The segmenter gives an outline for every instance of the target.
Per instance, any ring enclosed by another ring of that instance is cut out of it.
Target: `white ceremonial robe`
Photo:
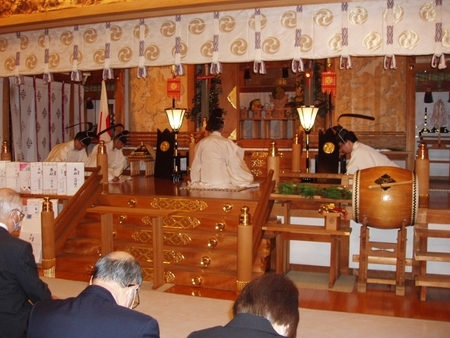
[[[216,131],[200,141],[196,146],[194,158],[190,174],[191,182],[189,186],[197,188],[218,188],[223,189],[249,186],[253,181],[253,176],[244,161],[244,150],[235,144],[233,141],[222,136],[220,132]]]
[[[88,158],[87,154],[86,149],[79,150],[75,149],[74,140],[72,140],[67,142],[59,144],[53,147],[46,159],[45,162],[82,162],[86,163]]]
[[[125,157],[123,154],[122,149],[113,149],[113,140],[112,140],[105,143],[108,159],[108,180],[111,181],[115,177],[119,177],[122,173],[126,166],[127,162]],[[97,167],[97,156],[99,145],[96,145],[89,156],[86,163],[86,167]]]
[[[398,167],[398,165],[390,160],[387,156],[381,153],[375,149],[358,141],[356,141],[353,145],[351,157],[346,166],[347,174],[354,174],[358,170],[381,166],[387,166]]]

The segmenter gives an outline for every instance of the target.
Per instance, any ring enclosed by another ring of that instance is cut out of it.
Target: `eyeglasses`
[[[14,211],[17,211],[18,212],[19,220],[22,221],[24,219],[25,215],[23,212],[18,209],[14,209],[11,211],[11,215]]]
[[[140,303],[139,292],[139,288],[136,288],[135,291],[133,299],[131,306],[131,309],[135,309]],[[138,284],[131,284],[127,286],[130,287],[134,287]]]

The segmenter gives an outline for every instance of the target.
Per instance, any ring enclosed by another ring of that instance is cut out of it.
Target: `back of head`
[[[288,278],[283,275],[271,273],[268,273],[256,278],[246,285],[236,300],[233,307],[233,314],[242,313],[252,314],[266,318],[273,324],[283,325],[288,327],[288,337],[295,337],[299,320],[299,295],[298,290],[294,283]]]
[[[109,282],[113,282],[123,287],[127,287],[130,285],[136,284],[141,285],[143,280],[141,267],[138,261],[129,253],[121,251],[114,251],[100,258],[97,262],[94,268],[93,279],[93,284],[99,280]]]
[[[10,215],[12,210],[17,209],[22,210],[22,200],[20,196],[15,190],[8,188],[1,188],[0,191],[0,219],[3,219],[2,220]]]
[[[114,139],[118,139],[120,141],[125,145],[128,143],[129,133],[129,131],[127,130],[123,130],[114,137]]]
[[[343,128],[334,127],[333,129],[337,130],[336,139],[336,144],[343,143],[347,143],[345,142],[350,141],[353,143],[359,140],[357,139],[356,135],[353,132]]]
[[[81,131],[76,134],[75,139],[79,141],[86,147],[88,147],[91,143],[92,138],[95,137],[95,133],[94,133],[91,131]]]
[[[224,111],[220,108],[215,108],[211,113],[206,126],[205,129],[210,132],[215,131],[219,131],[224,125],[223,116],[222,118],[223,112]]]

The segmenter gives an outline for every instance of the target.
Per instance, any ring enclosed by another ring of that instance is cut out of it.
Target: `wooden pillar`
[[[249,207],[245,206],[241,208],[241,213],[239,217],[238,233],[237,256],[237,291],[240,292],[252,279],[252,265],[253,261],[252,256],[252,238],[253,228],[250,221]]]
[[[102,140],[99,144],[97,155],[97,166],[101,166],[101,173],[103,177],[101,182],[105,185],[109,184],[108,183],[108,159],[107,152],[105,144],[106,143]]]
[[[102,214],[101,217],[101,252],[102,256],[103,256],[113,251],[113,216],[110,212],[106,214]]]
[[[52,207],[52,203],[48,197],[44,197],[43,207],[41,214],[41,221],[42,243],[42,267],[44,276],[49,277],[55,277],[56,258],[55,241],[54,216],[53,208]]]

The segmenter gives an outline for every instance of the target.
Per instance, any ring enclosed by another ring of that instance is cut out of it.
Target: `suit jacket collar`
[[[82,291],[82,295],[83,293],[90,294],[94,294],[102,298],[115,304],[117,304],[115,299],[113,295],[112,295],[110,291],[103,287],[98,285],[89,285],[86,289]]]
[[[243,313],[239,313],[225,326],[242,327],[249,328],[277,335],[283,337],[277,333],[270,322],[265,318],[260,316],[249,314]]]

